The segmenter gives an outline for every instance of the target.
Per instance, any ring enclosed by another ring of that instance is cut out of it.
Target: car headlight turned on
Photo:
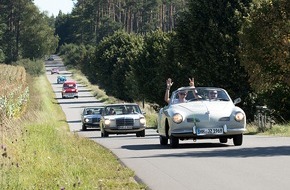
[[[88,120],[90,119],[86,118],[84,120],[86,123],[90,121]]]
[[[235,115],[235,120],[238,121],[238,122],[243,120],[244,118],[244,114],[240,112],[237,112]]]
[[[145,125],[146,123],[146,119],[143,117],[141,117],[140,120],[140,124]]]
[[[173,122],[177,123],[178,124],[182,122],[183,120],[183,116],[181,114],[177,113],[175,114],[174,114],[172,118]]]
[[[104,122],[105,125],[108,126],[109,126],[111,121],[108,119],[107,118]]]

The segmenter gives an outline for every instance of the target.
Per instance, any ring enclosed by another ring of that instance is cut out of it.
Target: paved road
[[[230,140],[227,144],[221,144],[216,140],[185,141],[181,143],[180,147],[176,149],[172,149],[167,146],[163,146],[159,145],[159,139],[155,130],[150,129],[146,131],[146,137],[142,138],[138,138],[134,135],[112,135],[108,138],[101,138],[100,131],[93,130],[87,131],[81,131],[80,113],[85,106],[97,105],[102,103],[94,98],[91,93],[85,86],[79,85],[80,94],[78,99],[61,99],[61,85],[56,83],[56,79],[57,75],[51,75],[47,72],[48,79],[51,83],[57,99],[65,114],[71,131],[75,131],[80,135],[89,138],[94,141],[101,144],[111,150],[125,165],[134,170],[136,174],[144,183],[148,185],[148,189],[157,190],[231,190],[285,190],[290,188],[290,138],[282,137],[254,136],[245,135],[243,145],[236,148]],[[59,63],[47,62],[47,71]],[[61,73],[70,78],[71,74],[61,68]]]

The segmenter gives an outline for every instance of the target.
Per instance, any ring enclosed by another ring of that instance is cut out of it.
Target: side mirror
[[[234,105],[235,105],[241,102],[241,98],[238,98],[234,100]]]

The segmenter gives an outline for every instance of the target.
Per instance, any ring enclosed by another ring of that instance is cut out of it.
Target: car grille
[[[133,126],[134,124],[134,119],[130,118],[118,118],[120,119],[116,119],[116,123],[117,127],[120,126]]]
[[[92,118],[92,122],[94,123],[95,122],[99,122],[100,120],[100,118]]]

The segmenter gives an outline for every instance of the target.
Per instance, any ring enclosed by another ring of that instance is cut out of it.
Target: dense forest
[[[80,69],[92,83],[97,84],[109,94],[125,101],[145,101],[160,106],[166,105],[163,99],[165,88],[165,82],[168,77],[173,79],[175,88],[188,85],[188,78],[194,77],[196,86],[216,86],[224,88],[229,92],[232,98],[242,97],[243,102],[240,106],[245,110],[249,120],[253,119],[257,105],[266,105],[272,110],[277,122],[288,122],[290,118],[290,65],[289,61],[290,35],[290,2],[286,0],[164,0],[74,0],[75,5],[71,13],[67,14],[60,13],[49,18],[45,12],[41,13],[31,0],[1,0],[0,5],[0,62],[10,64],[21,59],[42,59],[47,55],[54,53],[61,55],[66,65]]]

